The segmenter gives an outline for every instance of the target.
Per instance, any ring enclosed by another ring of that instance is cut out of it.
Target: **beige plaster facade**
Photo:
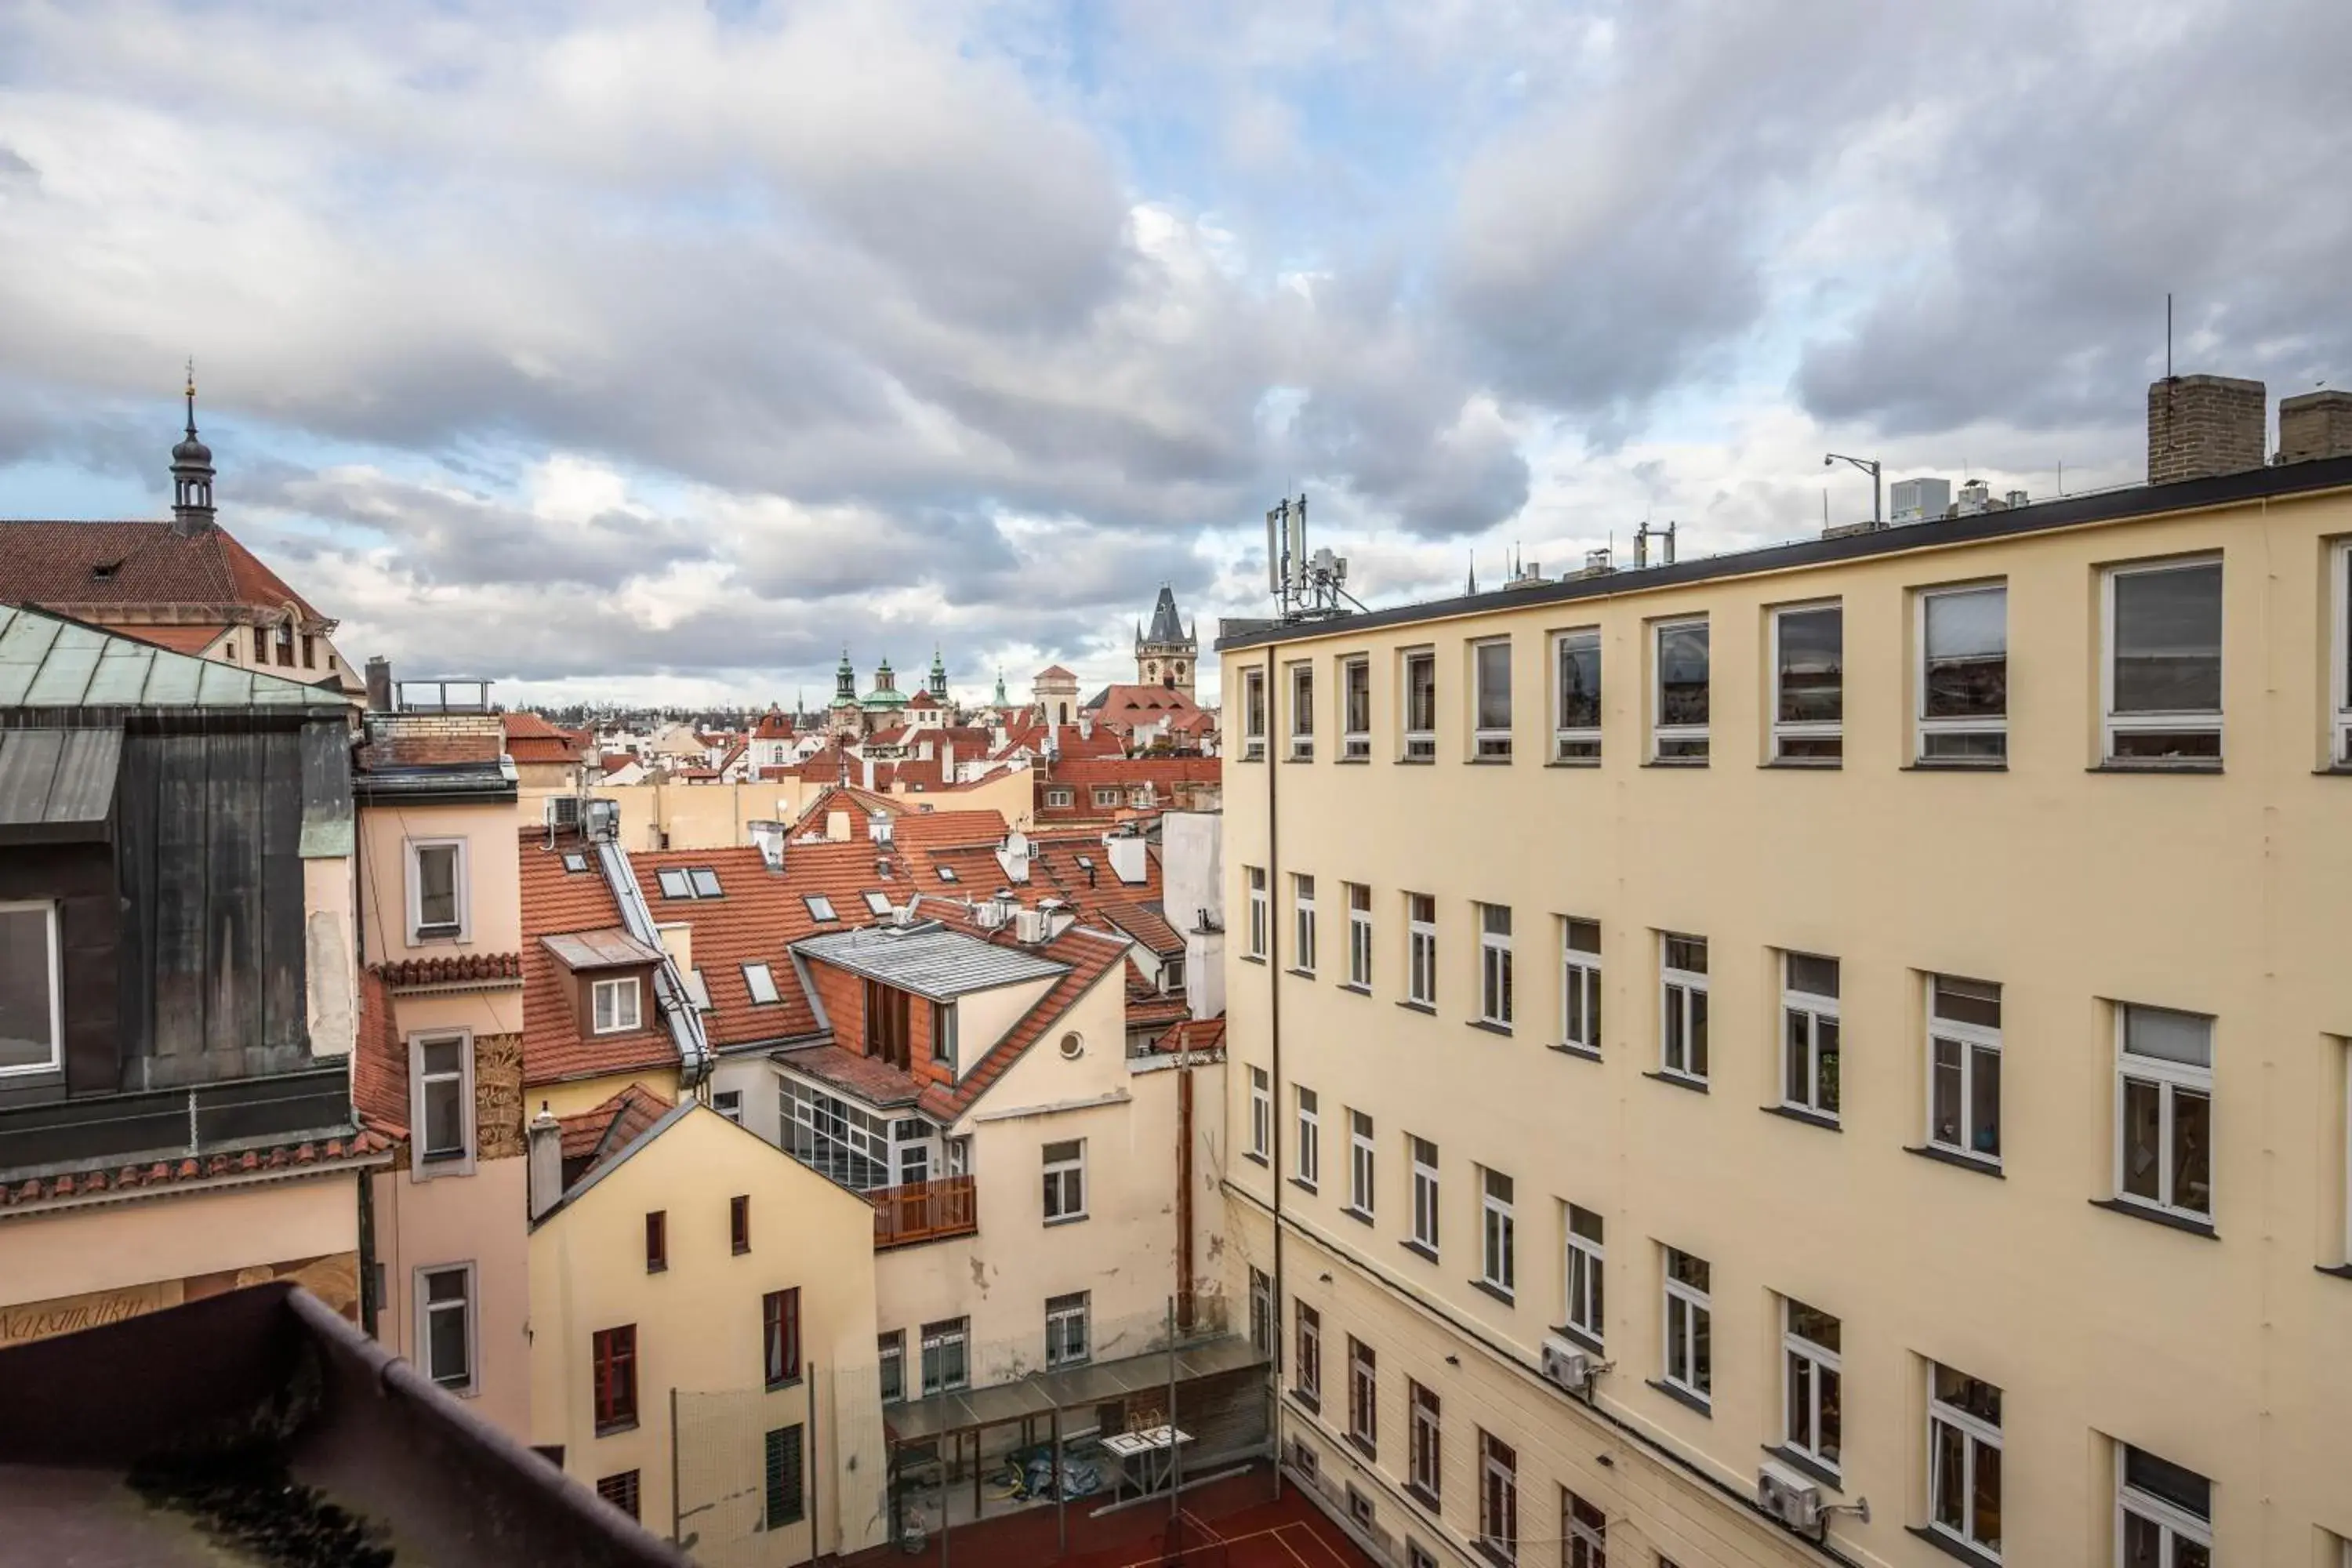
[[[1804,548],[1298,627],[1222,650],[1223,690],[1266,680],[1265,762],[1230,749],[1225,802],[1232,1291],[1276,1274],[1284,1386],[1300,1385],[1299,1303],[1319,1314],[1320,1403],[1285,1394],[1282,1430],[1373,1500],[1380,1527],[1449,1564],[1478,1560],[1486,1433],[1514,1454],[1519,1563],[1562,1561],[1564,1489],[1603,1518],[1611,1561],[1719,1565],[1833,1561],[1755,1506],[1759,1468],[1792,1440],[1788,1301],[1834,1317],[1842,1455],[1820,1478],[1822,1502],[1871,1508],[1828,1520],[1834,1561],[1883,1564],[2115,1563],[2125,1444],[2208,1480],[2213,1559],[2334,1567],[2352,1528],[2352,1279],[2347,1279],[2347,1061],[2352,1030],[2352,780],[2342,768],[2352,489],[2266,480],[2273,493],[2169,510],[2160,491],[2076,510],[2076,526],[1895,529],[1848,552]],[[2221,764],[2130,772],[2103,766],[2111,567],[2200,558],[2221,563]],[[1922,590],[1993,583],[2006,587],[2006,767],[1918,767]],[[2130,1201],[2119,1019],[2134,1005],[2198,1016],[2209,1063],[2169,1102],[2170,1213]],[[1842,765],[1772,766],[1774,609],[1830,601],[1843,607]],[[1997,1148],[1936,1148],[1930,986],[1940,973],[1999,985]],[[1990,1552],[1938,1550],[1929,1391],[1937,1364],[1999,1389]],[[1707,765],[1656,765],[1656,625],[1702,616],[1711,635]],[[1842,1077],[1828,1110],[1790,1103],[1785,954],[1835,959]],[[1598,763],[1555,764],[1556,634],[1591,629],[1601,655]],[[1705,938],[1711,1041],[1703,1079],[1668,1059],[1666,933]],[[1706,1263],[1710,1372],[1704,1398],[1669,1386],[1669,1251]],[[1507,757],[1474,730],[1475,644],[1508,641]],[[1570,1047],[1568,921],[1597,923],[1599,1029]],[[1580,1310],[1597,1376],[1589,1403],[1545,1381],[1544,1345]],[[1570,1205],[1601,1222],[1602,1306],[1571,1308]],[[1424,761],[1402,734],[1408,655],[1433,655],[1436,700]],[[1509,910],[1510,1022],[1492,1023],[1483,908]],[[1410,1385],[1441,1399],[1437,1468],[1415,1491]],[[1365,757],[1342,762],[1344,662],[1369,670]],[[1349,1441],[1351,1339],[1373,1352],[1372,1436]],[[1312,668],[1313,760],[1292,762],[1292,666]],[[1351,974],[1349,884],[1369,889],[1370,974]],[[1433,987],[1412,981],[1412,896],[1430,899]],[[1295,883],[1315,879],[1314,972],[1300,973]],[[1496,1285],[1489,1174],[1506,1178],[1507,1284]],[[1317,1097],[1318,1170],[1301,1172],[1300,1090]],[[1351,1193],[1355,1116],[1370,1118],[1370,1185]],[[1433,1194],[1415,1180],[1413,1139],[1435,1157]],[[1253,939],[1254,878],[1264,874],[1265,934]]]
[[[873,1369],[876,1300],[871,1205],[707,1108],[689,1104],[567,1194],[530,1237],[532,1442],[562,1448],[564,1468],[587,1484],[635,1473],[641,1519],[658,1533],[687,1539],[701,1563],[791,1563],[865,1549],[886,1539],[884,1443]],[[626,1326],[635,1328],[634,1415],[598,1428],[595,1334]],[[797,1290],[803,1369],[770,1387],[763,1360],[763,1300],[769,1292]],[[795,1516],[767,1518],[763,1468],[772,1433],[797,1429],[807,1482]],[[648,1268],[646,1215],[665,1214],[665,1267]],[[748,1247],[732,1246],[730,1200],[748,1198]],[[673,1494],[673,1464],[688,1495]]]
[[[618,803],[618,842],[632,850],[707,848],[751,844],[748,824],[757,821],[797,822],[811,802],[838,781],[791,778],[762,782],[692,784],[677,782],[593,785],[591,795]],[[1006,768],[949,792],[895,788],[887,792],[911,814],[929,806],[940,810],[997,810],[1013,827],[1026,828],[1034,822],[1035,775],[1026,768]],[[543,823],[549,796],[575,793],[569,781],[550,787],[524,776],[519,808],[524,825]],[[856,764],[853,762],[851,784],[860,782]]]

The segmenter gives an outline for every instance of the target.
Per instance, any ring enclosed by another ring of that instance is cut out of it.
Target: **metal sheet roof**
[[[947,1434],[1045,1415],[1055,1409],[1084,1409],[1136,1393],[1166,1392],[1171,1377],[1170,1353],[1163,1349],[1118,1360],[1031,1374],[1016,1382],[937,1394],[889,1407],[885,1415],[893,1435],[904,1444]],[[1173,1373],[1180,1384],[1222,1375],[1262,1363],[1265,1359],[1236,1334],[1177,1346]]]
[[[542,942],[554,956],[568,968],[576,971],[658,963],[664,957],[663,952],[638,940],[624,927],[613,927],[590,931],[551,934],[541,938]]]
[[[81,841],[104,837],[113,801],[122,744],[121,731],[111,729],[0,729],[0,843]]]
[[[964,994],[1062,975],[1071,966],[1024,949],[998,945],[965,932],[933,924],[900,928],[887,925],[822,933],[793,944],[793,952],[933,999],[950,999]]]
[[[289,679],[187,655],[19,606],[0,606],[0,709],[310,708],[341,706],[336,695]]]

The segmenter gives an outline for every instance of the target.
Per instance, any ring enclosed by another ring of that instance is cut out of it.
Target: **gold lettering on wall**
[[[38,1340],[101,1326],[252,1285],[284,1279],[307,1289],[345,1317],[356,1321],[358,1310],[358,1263],[354,1252],[342,1252],[309,1258],[254,1266],[0,1308],[0,1346]]]
[[[527,1151],[524,1123],[522,1037],[519,1034],[474,1037],[478,1158],[486,1159],[522,1156]]]

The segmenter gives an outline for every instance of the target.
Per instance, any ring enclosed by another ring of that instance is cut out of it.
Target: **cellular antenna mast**
[[[1302,493],[1295,499],[1286,497],[1265,514],[1269,588],[1281,619],[1289,622],[1332,617],[1364,605],[1344,589],[1348,563],[1327,547],[1308,552],[1307,531],[1307,497]]]

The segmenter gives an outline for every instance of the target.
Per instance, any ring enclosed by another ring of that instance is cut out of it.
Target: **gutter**
[[[690,998],[675,959],[668,954],[630,865],[625,850],[614,840],[602,840],[593,844],[601,874],[614,896],[624,923],[631,935],[664,955],[654,978],[656,1002],[681,1061],[681,1089],[689,1091],[709,1079],[712,1064],[700,1015]]]

